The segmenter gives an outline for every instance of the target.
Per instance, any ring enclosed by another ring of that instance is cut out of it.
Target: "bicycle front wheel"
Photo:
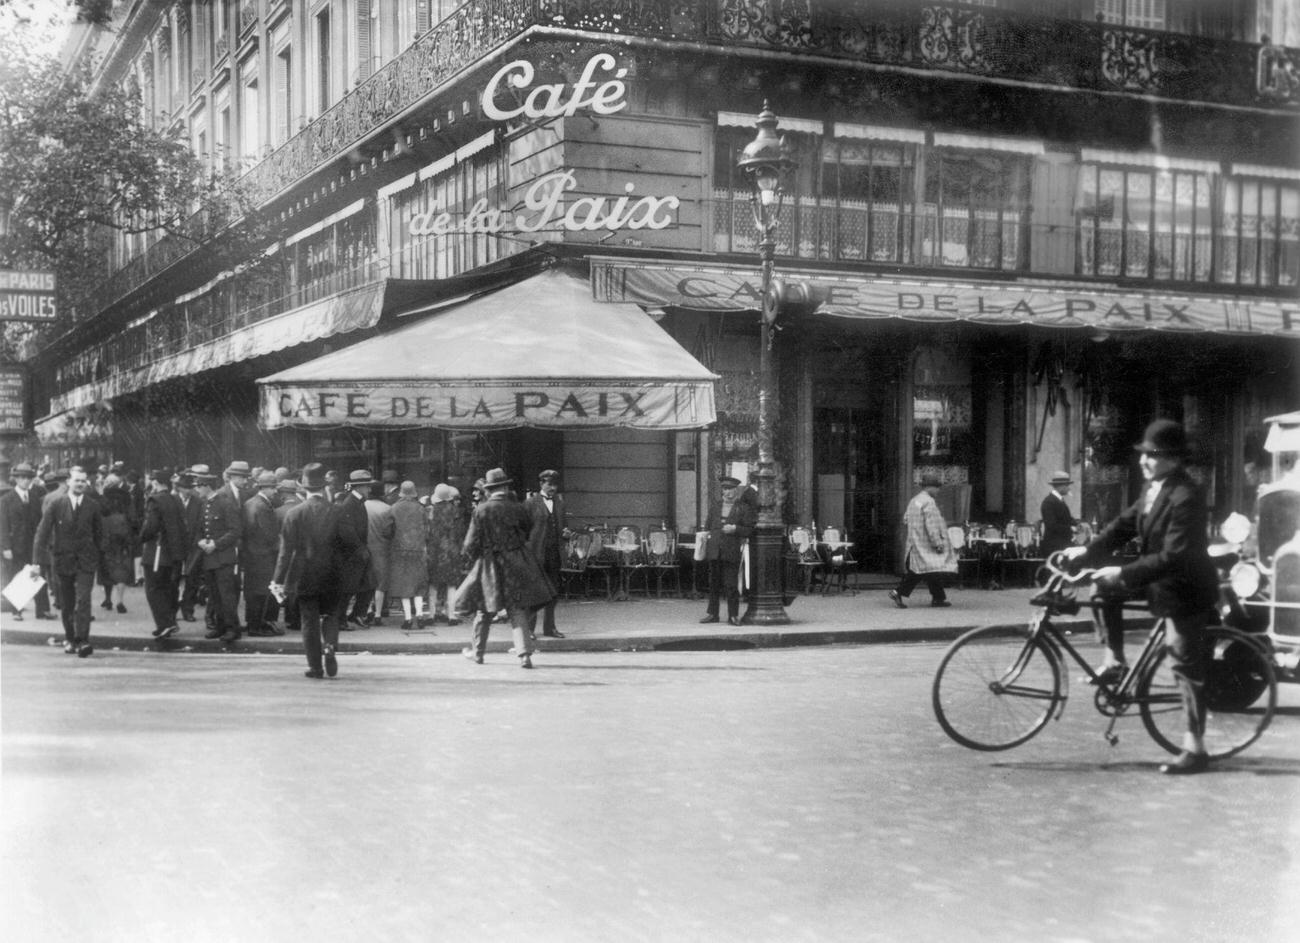
[[[1212,655],[1207,667],[1205,686],[1206,712],[1205,744],[1211,759],[1233,756],[1253,743],[1269,725],[1276,707],[1276,683],[1271,661],[1261,644],[1239,631],[1224,627],[1207,628]],[[1180,753],[1186,728],[1180,695],[1166,650],[1156,660],[1138,692],[1142,720],[1151,737],[1169,753]]]
[[[1005,750],[1028,741],[1044,727],[1063,698],[1060,666],[1055,654],[1026,628],[1010,633],[1002,627],[983,627],[968,631],[952,643],[940,662],[932,686],[932,705],[940,726],[953,740],[971,749],[986,751]]]

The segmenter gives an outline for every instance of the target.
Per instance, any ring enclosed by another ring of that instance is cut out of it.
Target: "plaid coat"
[[[904,515],[904,522],[906,530],[906,564],[914,573],[954,573],[958,570],[956,553],[948,538],[946,524],[933,496],[923,489],[909,502]]]

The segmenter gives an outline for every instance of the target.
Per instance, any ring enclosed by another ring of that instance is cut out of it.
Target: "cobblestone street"
[[[973,754],[945,740],[928,709],[929,680],[942,647],[922,644],[727,653],[545,655],[529,673],[497,654],[480,668],[454,656],[344,656],[336,682],[308,682],[297,657],[105,655],[84,662],[28,645],[3,647],[4,818],[3,937],[9,940],[960,940],[1294,940],[1300,783],[1300,697],[1284,690],[1283,711],[1260,744],[1212,774],[1174,782],[1155,774],[1161,755],[1133,720],[1116,749],[1103,744],[1100,719],[1077,689],[1063,721],[1026,747],[1004,754]]]

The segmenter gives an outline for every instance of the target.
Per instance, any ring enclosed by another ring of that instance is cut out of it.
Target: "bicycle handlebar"
[[[1064,551],[1056,551],[1047,557],[1044,565],[1052,574],[1052,580],[1058,586],[1073,586],[1092,581],[1099,568],[1082,568],[1072,573],[1066,568],[1069,562]]]

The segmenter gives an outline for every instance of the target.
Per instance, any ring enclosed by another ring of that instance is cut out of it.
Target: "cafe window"
[[[1217,234],[1218,267],[1219,281],[1230,284],[1255,285],[1271,287],[1296,285],[1300,270],[1300,181],[1233,176],[1224,181],[1220,222]]]
[[[975,445],[972,434],[972,374],[969,354],[955,346],[923,346],[918,350],[913,369],[913,479],[918,484],[924,474],[936,474],[944,485],[965,485],[969,483]]]
[[[1192,168],[1107,166],[1102,163],[1085,161],[1080,169],[1076,213],[1078,232],[1078,268],[1081,274],[1186,281],[1209,281],[1211,276],[1212,228],[1212,178],[1206,171]]]
[[[900,262],[913,262],[916,157],[917,145],[890,141],[839,140],[831,142],[824,160],[822,175],[835,207],[837,258],[844,260],[862,260]]]
[[[1030,166],[1028,157],[971,151],[934,150],[926,161],[922,212],[918,224],[922,227],[920,263],[930,265],[1019,270],[1025,266],[1028,254],[1027,236]]]

